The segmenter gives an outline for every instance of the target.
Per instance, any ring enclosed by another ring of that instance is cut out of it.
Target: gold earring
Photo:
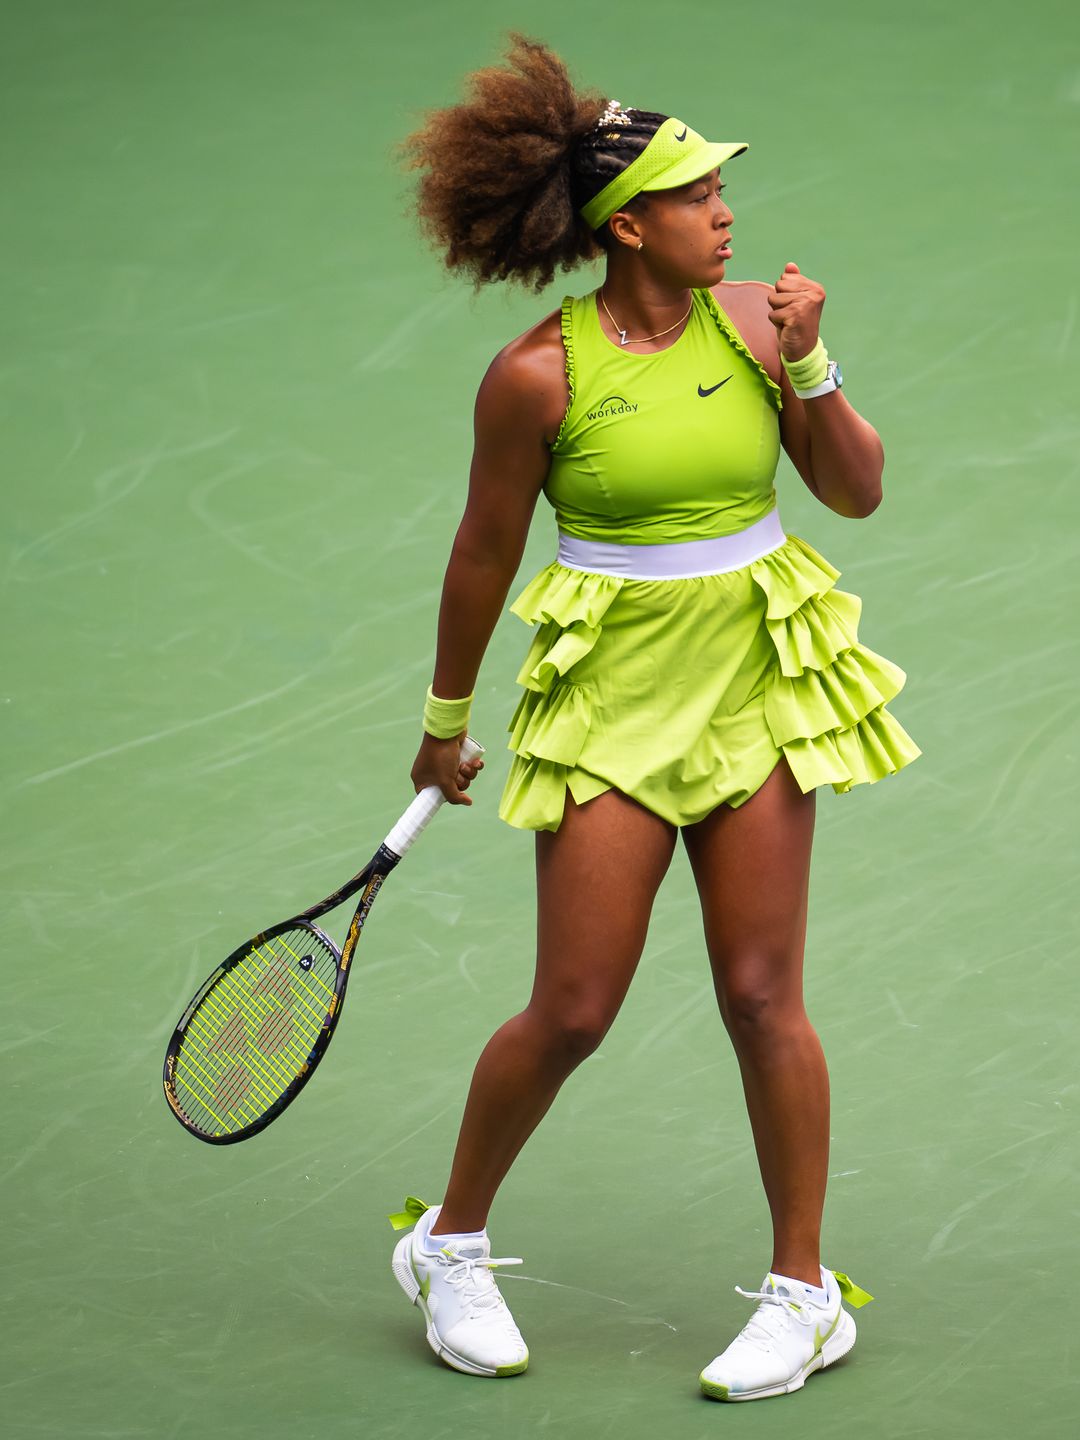
[[[643,249],[643,242],[639,241],[637,248],[639,252]]]

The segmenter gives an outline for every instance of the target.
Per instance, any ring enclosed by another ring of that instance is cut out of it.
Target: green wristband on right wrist
[[[474,692],[468,696],[454,699],[445,699],[435,696],[431,685],[428,686],[423,715],[423,729],[435,738],[454,738],[467,729]]]

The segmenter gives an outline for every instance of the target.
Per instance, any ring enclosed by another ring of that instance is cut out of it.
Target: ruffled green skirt
[[[678,827],[696,822],[722,802],[735,809],[750,798],[784,756],[803,793],[829,783],[838,794],[895,773],[923,753],[885,706],[905,685],[906,672],[857,641],[861,598],[833,588],[840,572],[798,536],[789,534],[776,550],[736,571],[683,579],[641,580],[571,569],[554,561],[533,578],[509,608],[529,625],[539,624],[516,682],[525,688],[508,726],[514,755],[499,806],[499,817],[517,828],[557,830],[562,820],[567,787],[579,805],[614,786]]]

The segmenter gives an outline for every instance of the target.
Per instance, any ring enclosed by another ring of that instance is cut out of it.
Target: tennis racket
[[[361,930],[382,884],[446,801],[439,786],[422,788],[362,871],[315,906],[256,935],[233,951],[199,989],[184,1012],[171,1037],[164,1062],[164,1092],[174,1115],[190,1133],[211,1144],[230,1144],[249,1138],[266,1128],[299,1094],[325,1053],[341,1013],[350,966]],[[314,922],[358,892],[362,892],[341,950]],[[467,735],[460,750],[463,763],[483,755],[484,747]]]

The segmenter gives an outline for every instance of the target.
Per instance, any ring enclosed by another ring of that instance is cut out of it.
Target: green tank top
[[[554,508],[559,529],[571,536],[630,544],[668,543],[732,534],[762,519],[776,504],[774,479],[780,451],[778,413],[782,405],[780,389],[752,355],[710,291],[692,290],[693,308],[688,324],[673,346],[651,355],[632,354],[607,338],[600,327],[596,292],[562,300],[562,327],[571,400],[551,449],[552,461],[543,492]]]

